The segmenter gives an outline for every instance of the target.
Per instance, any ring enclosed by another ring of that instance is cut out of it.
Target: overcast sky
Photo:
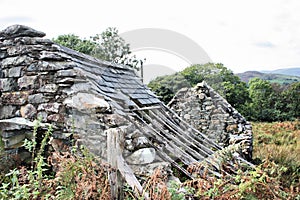
[[[148,28],[164,29],[174,31],[187,37],[203,48],[213,62],[219,62],[236,72],[243,72],[249,70],[268,70],[292,67],[300,67],[300,0],[294,0],[187,0],[183,1],[167,0],[153,0],[149,1],[137,0],[86,0],[82,1],[68,0],[0,0],[0,26],[1,30],[12,24],[23,24],[47,33],[47,38],[52,38],[62,34],[73,33],[82,37],[88,37],[101,32],[108,27],[117,27],[121,34],[135,29]],[[152,61],[147,58],[147,62],[165,65],[166,60],[176,60],[169,55],[157,60]]]

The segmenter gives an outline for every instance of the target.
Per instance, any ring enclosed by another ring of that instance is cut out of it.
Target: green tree
[[[197,64],[186,68],[182,71],[175,74],[156,78],[147,85],[157,94],[161,96],[163,100],[167,103],[170,99],[170,97],[173,97],[178,90],[184,87],[192,87],[201,82],[205,81],[216,91],[225,98],[230,104],[238,109],[244,110],[243,106],[248,99],[248,94],[247,85],[241,81],[239,77],[234,75],[232,71],[223,66],[223,64],[217,63],[209,63],[205,64]],[[162,95],[167,95],[166,97]]]
[[[252,116],[252,120],[261,121],[273,121],[274,117],[274,113],[275,109],[271,103],[272,96],[274,95],[272,87],[270,82],[258,78],[254,78],[249,81],[249,95],[251,99],[251,102],[250,107]]]
[[[248,116],[248,110],[247,106],[250,101],[248,89],[246,83],[241,81],[237,76],[238,80],[235,81],[237,82],[226,81],[222,83],[224,90],[225,93],[224,98],[235,108],[242,114],[246,117]]]
[[[118,31],[116,28],[110,27],[103,32],[99,34],[96,34],[96,36],[91,37],[94,42],[98,44],[95,54],[95,56],[101,59],[109,61],[114,61],[118,62],[126,55],[130,54],[130,45],[125,42],[125,40],[118,35]]]
[[[98,45],[94,42],[89,40],[84,39],[80,39],[79,36],[77,36],[73,34],[69,34],[65,35],[61,35],[59,36],[55,39],[53,39],[54,42],[74,50],[81,52],[85,54],[92,55],[95,50],[97,46]]]
[[[179,73],[174,73],[176,74],[158,77],[154,80],[150,82],[149,81],[148,87],[152,89],[152,91],[154,91],[156,95],[160,97],[161,100],[167,104],[174,96],[176,93],[178,91],[183,88],[187,88],[191,87],[190,83],[186,80],[184,76],[183,76]]]
[[[300,82],[298,82],[291,84],[282,94],[282,98],[285,102],[285,106],[286,106],[285,112],[286,112],[288,117],[290,120],[300,118]]]
[[[98,44],[95,53],[94,51],[94,56],[103,60],[104,60],[121,64],[127,65],[133,68],[138,70],[142,67],[145,60],[146,59],[137,59],[136,55],[131,55],[130,44],[126,43],[124,39],[123,38],[119,36],[118,31],[115,27],[110,27],[100,34],[96,34],[96,36],[91,37],[93,41],[97,43]]]
[[[91,40],[81,39],[77,36],[73,34],[63,35],[58,36],[55,40],[54,38],[53,41],[61,45],[72,49],[92,56],[100,59],[121,64],[127,65],[135,69],[139,70],[143,65],[145,59],[137,59],[136,55],[131,55],[130,46],[123,38],[119,36],[118,31],[116,28],[109,27],[103,32],[90,37]]]
[[[272,105],[273,109],[272,121],[282,121],[289,120],[290,118],[290,117],[286,111],[286,107],[287,103],[285,98],[284,96],[284,92],[287,88],[288,86],[284,84],[275,83],[271,83],[272,88],[273,92],[271,96],[270,97],[270,105]]]
[[[230,80],[232,75],[233,75],[232,71],[223,66],[223,64],[219,63],[209,63],[205,64],[196,64],[184,69],[181,73],[189,83],[193,86],[200,82],[205,81],[215,89],[219,89],[221,90],[223,81],[228,81]]]

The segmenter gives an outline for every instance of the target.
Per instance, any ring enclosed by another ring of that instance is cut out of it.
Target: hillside
[[[276,73],[270,72],[266,73],[255,71],[247,71],[243,73],[237,73],[236,75],[240,77],[242,81],[246,82],[246,83],[251,79],[257,77],[264,80],[267,80],[273,83],[285,84],[289,84],[300,81],[300,75],[298,76],[294,76]]]
[[[300,68],[288,68],[284,69],[279,69],[268,71],[263,71],[261,72],[265,73],[280,74],[294,76],[299,76],[300,78]]]

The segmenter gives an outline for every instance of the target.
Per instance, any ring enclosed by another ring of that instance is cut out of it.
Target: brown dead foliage
[[[151,200],[171,200],[171,195],[168,190],[167,183],[166,185],[167,177],[163,172],[161,169],[157,168],[154,172],[147,180],[143,185],[143,187],[146,192],[146,194],[149,194]]]
[[[61,153],[59,152],[54,152],[50,158],[49,156],[49,161],[56,172],[55,178],[51,180],[50,179],[48,184],[52,185],[53,190],[51,191],[54,195],[57,194],[57,189],[63,188],[72,190],[74,194],[74,199],[110,199],[110,187],[107,175],[110,168],[107,164],[97,162],[94,160],[83,157],[66,152]]]

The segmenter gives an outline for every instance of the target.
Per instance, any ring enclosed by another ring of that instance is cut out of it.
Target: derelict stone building
[[[22,25],[13,25],[0,32],[0,127],[1,143],[6,155],[2,160],[7,159],[1,167],[3,169],[8,166],[26,160],[30,155],[22,146],[24,139],[31,138],[36,118],[41,118],[41,124],[37,134],[40,138],[50,123],[53,127],[51,144],[53,149],[58,150],[67,149],[70,141],[75,139],[77,144],[81,144],[85,146],[93,153],[109,163],[120,171],[126,180],[135,179],[129,182],[140,191],[140,186],[135,176],[146,176],[159,166],[169,170],[171,165],[192,178],[192,174],[184,168],[193,163],[201,162],[213,156],[214,152],[222,149],[222,147],[179,117],[176,113],[163,104],[141,81],[132,69],[124,66],[99,60],[54,43],[48,39],[44,39],[44,33]],[[216,170],[215,174],[219,173],[217,163],[210,162]]]

